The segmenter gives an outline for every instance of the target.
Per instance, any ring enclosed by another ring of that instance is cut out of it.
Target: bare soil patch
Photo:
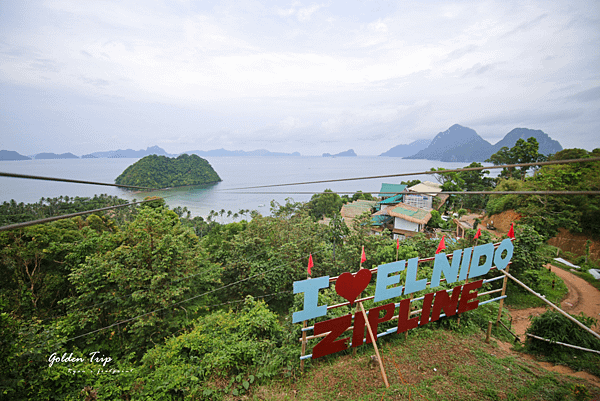
[[[556,266],[546,265],[554,273],[564,281],[569,291],[567,297],[561,302],[560,307],[566,312],[572,314],[578,314],[582,312],[587,316],[595,318],[600,318],[600,292],[586,281]],[[510,314],[512,318],[512,327],[515,334],[519,335],[521,341],[525,341],[525,333],[530,323],[530,319],[535,316],[539,316],[547,310],[546,306],[519,310],[509,309]],[[586,372],[577,372],[565,366],[559,365],[555,365],[549,362],[537,361],[540,366],[547,370],[585,379],[597,386],[600,387],[600,379],[597,377]],[[507,343],[502,343],[501,348],[509,351],[512,345]],[[532,355],[523,354],[523,356],[531,360],[536,360]],[[600,333],[600,327],[597,323],[593,328],[596,332]]]

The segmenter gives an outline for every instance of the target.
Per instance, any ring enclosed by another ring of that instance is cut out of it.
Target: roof
[[[392,217],[388,215],[373,215],[371,221],[371,225],[376,226],[382,226],[392,220]]]
[[[378,202],[378,204],[392,204],[401,203],[403,199],[404,194],[399,194],[390,197]]]
[[[343,205],[340,212],[341,216],[345,219],[353,219],[358,216],[366,212],[370,213],[372,208],[376,205],[376,201],[359,200]]]
[[[381,197],[389,197],[397,193],[403,192],[406,190],[407,186],[403,184],[396,184],[382,183],[379,195]]]
[[[438,184],[428,181],[427,181],[420,183],[408,188],[409,191],[426,193],[431,196],[435,196],[438,193],[442,191],[441,186],[442,185]]]
[[[386,215],[399,218],[408,221],[419,224],[425,224],[429,221],[431,217],[431,213],[426,210],[414,207],[410,205],[404,203],[389,207],[374,214],[374,216],[379,215]]]

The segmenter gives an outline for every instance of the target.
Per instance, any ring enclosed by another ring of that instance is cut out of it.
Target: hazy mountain
[[[218,149],[206,151],[197,150],[182,152],[182,154],[195,154],[201,156],[240,156],[244,157],[249,156],[302,156],[299,152],[288,153],[278,152],[271,152],[267,150],[263,149],[256,150],[252,151],[244,151],[240,150],[230,151],[222,148]]]
[[[323,153],[322,157],[356,157],[357,155],[354,151],[353,149],[349,149],[349,150],[332,155],[328,153]]]
[[[492,145],[481,137],[472,129],[455,124],[445,131],[438,133],[426,148],[411,156],[405,157],[407,159],[419,159],[436,160],[448,162],[463,162],[482,161],[488,158],[492,150]]]
[[[157,146],[148,147],[146,150],[138,150],[138,151],[130,149],[122,150],[121,149],[117,150],[100,152],[94,152],[90,154],[83,155],[82,158],[141,158],[150,155],[162,155],[172,157],[177,156],[175,155],[169,154],[163,149]]]
[[[31,158],[20,154],[15,151],[1,150],[0,151],[0,161],[6,161],[27,160],[31,160]]]
[[[398,145],[383,153],[378,156],[397,157],[405,157],[413,155],[418,152],[426,148],[432,141],[423,139],[414,141],[409,144],[404,144]]]
[[[490,155],[495,153],[504,147],[512,148],[520,138],[526,140],[530,137],[534,137],[538,141],[539,145],[538,152],[541,154],[548,155],[556,153],[564,149],[558,141],[554,140],[541,130],[536,130],[525,128],[516,128],[511,131],[500,141],[492,146],[492,151]]]
[[[54,153],[38,153],[40,154],[36,154],[34,158],[37,160],[42,159],[78,159],[79,157],[71,153],[56,154]]]

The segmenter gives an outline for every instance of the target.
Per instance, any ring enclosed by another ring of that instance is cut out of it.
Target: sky
[[[170,153],[210,149],[246,150],[265,149],[275,152],[300,152],[303,156],[342,152],[351,148],[359,155],[378,155],[397,145],[433,137],[456,123],[471,128],[493,145],[516,126],[542,130],[568,148],[576,147],[591,150],[600,145],[600,1],[394,1],[378,0],[312,1],[62,0],[0,1],[0,148],[28,155],[45,152],[82,154],[127,148],[138,149],[158,145]]]

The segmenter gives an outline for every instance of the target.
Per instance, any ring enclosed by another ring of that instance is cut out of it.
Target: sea
[[[335,192],[353,193],[359,190],[376,195],[383,183],[394,183],[414,179],[436,181],[432,174],[412,175],[411,173],[428,171],[433,167],[442,167],[448,169],[465,167],[469,162],[445,162],[372,156],[344,157],[291,156],[287,157],[205,157],[223,180],[217,184],[168,189],[157,191],[132,191],[115,187],[14,178],[0,177],[0,203],[13,199],[18,203],[36,203],[43,197],[69,196],[92,197],[96,194],[107,194],[130,200],[140,200],[149,195],[162,196],[171,209],[178,206],[185,207],[195,216],[207,216],[211,210],[219,211],[223,209],[235,213],[245,209],[256,210],[264,215],[269,215],[271,200],[284,205],[288,197],[296,202],[308,202],[313,194],[329,189]],[[129,166],[140,159],[134,158],[98,158],[94,159],[60,159],[13,161],[0,161],[0,172],[111,183]],[[257,188],[247,188],[271,185],[292,184],[319,181],[393,175],[408,174],[400,177],[386,177],[346,181]]]

